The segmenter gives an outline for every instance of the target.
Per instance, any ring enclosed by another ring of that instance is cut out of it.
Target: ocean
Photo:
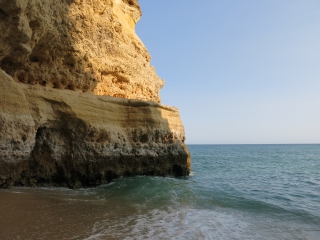
[[[192,157],[192,172],[189,177],[181,178],[140,176],[129,178],[120,178],[109,184],[95,188],[74,190],[61,188],[14,188],[7,190],[0,190],[0,239],[154,239],[289,239],[320,240],[320,145],[188,145]]]

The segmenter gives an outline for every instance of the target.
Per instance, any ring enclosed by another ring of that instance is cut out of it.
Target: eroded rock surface
[[[0,187],[9,187],[13,185],[34,186],[45,186],[49,185],[70,187],[93,186],[108,182],[117,177],[142,174],[164,176],[187,176],[190,171],[190,158],[188,150],[184,143],[185,138],[184,129],[177,109],[160,105],[159,93],[163,83],[150,64],[150,57],[146,49],[135,33],[134,28],[141,15],[140,6],[136,0],[0,0],[0,183]]]
[[[141,13],[139,5],[136,0],[52,0],[48,1],[38,0],[0,0],[0,67],[16,81],[28,84],[37,85],[60,89],[78,90],[82,92],[92,92],[98,95],[105,95],[109,96],[160,102],[159,93],[164,81],[157,76],[155,70],[150,64],[150,57],[145,47],[136,34],[134,30],[136,22],[140,19]]]

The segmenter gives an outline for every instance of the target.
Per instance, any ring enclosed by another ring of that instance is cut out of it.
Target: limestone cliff
[[[141,15],[140,8],[136,0],[52,0],[48,1],[38,0],[0,0],[0,26],[1,34],[0,57],[0,67],[16,81],[33,85],[40,85],[60,89],[78,90],[82,92],[92,92],[98,95],[104,95],[160,102],[159,92],[163,85],[163,81],[156,74],[154,69],[150,64],[150,57],[145,47],[135,33],[134,28]]]
[[[177,109],[161,105],[159,95],[163,82],[156,74],[155,70],[150,64],[150,57],[145,47],[135,33],[134,28],[141,15],[140,7],[136,0],[0,0],[0,169],[0,187],[8,187],[12,185],[55,185],[73,187],[92,186],[104,183],[121,176],[130,176],[139,174],[184,176],[190,173],[190,157],[184,142],[184,129]]]

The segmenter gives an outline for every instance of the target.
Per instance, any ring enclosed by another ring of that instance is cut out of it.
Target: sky
[[[265,144],[320,143],[320,0],[203,0],[199,1],[183,0],[168,1],[139,0],[143,14],[136,27],[136,32],[147,48],[152,57],[151,63],[156,69],[158,75],[166,82],[160,94],[163,104],[178,107],[184,125],[188,144]]]

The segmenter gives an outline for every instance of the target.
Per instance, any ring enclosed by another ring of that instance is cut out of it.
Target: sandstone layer
[[[140,8],[136,0],[52,0],[48,1],[38,0],[0,0],[0,30],[1,34],[0,55],[0,67],[17,81],[27,84],[43,86],[60,89],[78,90],[82,92],[92,92],[98,95],[105,95],[109,96],[160,102],[159,93],[164,81],[157,76],[155,70],[150,64],[150,56],[145,47],[135,33],[135,25],[141,15]]]
[[[136,0],[0,0],[0,183],[0,187],[9,187],[13,185],[32,186],[46,186],[50,185],[72,187],[93,186],[105,183],[121,176],[145,175],[172,176],[187,176],[190,171],[190,158],[188,150],[184,143],[185,137],[184,129],[177,109],[161,105],[159,95],[163,82],[156,74],[155,70],[150,64],[150,57],[145,47],[135,33],[134,28],[141,15],[140,6]]]
[[[130,176],[140,174],[165,176],[169,175],[178,176],[188,175],[190,168],[188,151],[184,143],[184,130],[177,109],[160,105],[154,102],[147,102],[135,100],[129,100],[79,93],[72,91],[25,85],[14,82],[12,78],[0,70],[0,91],[1,96],[0,109],[0,186],[23,185],[29,186],[38,185],[59,185],[71,187],[92,186],[104,183],[121,176]]]

